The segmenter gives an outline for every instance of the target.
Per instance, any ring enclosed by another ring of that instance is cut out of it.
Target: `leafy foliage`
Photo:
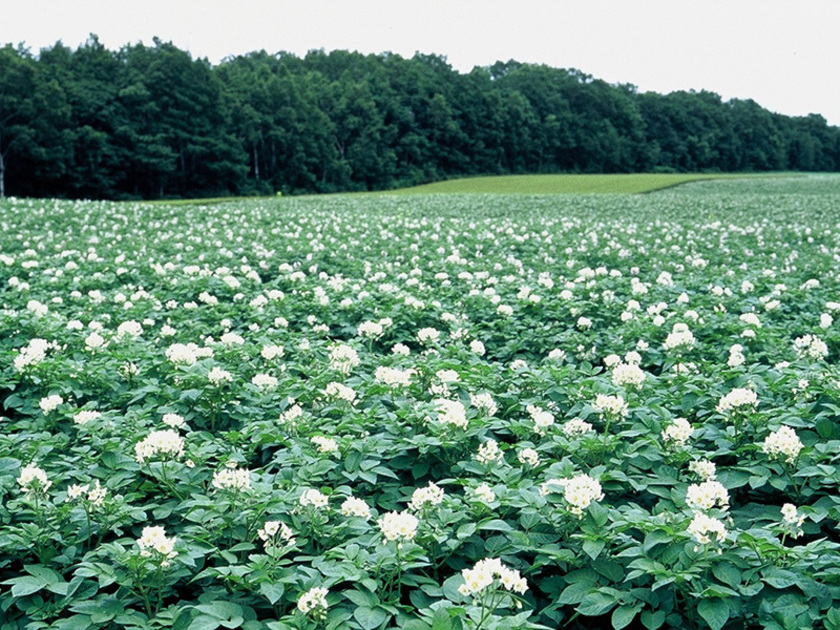
[[[0,398],[0,604],[4,630],[142,628],[279,630],[289,628],[407,629],[644,627],[743,628],[838,627],[840,389],[836,210],[836,176],[704,182],[646,196],[341,196],[203,205],[4,200],[0,240]]]

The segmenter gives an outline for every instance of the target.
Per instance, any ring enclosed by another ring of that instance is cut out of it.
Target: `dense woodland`
[[[0,195],[77,197],[117,199],[376,190],[476,174],[586,172],[840,170],[840,128],[827,125],[822,116],[791,117],[769,112],[751,100],[724,100],[712,92],[639,93],[632,85],[611,85],[581,72],[508,61],[462,73],[453,70],[444,57],[418,54],[409,59],[396,55],[314,51],[301,58],[291,54],[258,52],[227,59],[215,66],[168,43],[127,45],[116,52],[106,49],[94,35],[76,51],[59,43],[36,54],[21,46],[0,47]]]

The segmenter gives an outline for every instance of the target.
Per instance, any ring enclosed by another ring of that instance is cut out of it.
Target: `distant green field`
[[[790,178],[802,178],[809,175],[805,173],[774,172],[770,173],[658,174],[647,173],[625,174],[572,174],[484,176],[449,180],[394,190],[331,194],[342,196],[440,194],[482,193],[487,194],[641,194],[669,188],[692,182],[730,180],[774,180],[784,190],[790,186]],[[275,195],[255,197],[227,197],[192,199],[159,200],[151,203],[179,206],[210,205],[239,201],[243,199],[268,201],[276,199]],[[319,195],[300,195],[300,197],[323,196]],[[291,195],[283,198],[299,197]]]
[[[454,193],[502,193],[527,194],[615,193],[634,194],[649,192],[694,181],[727,178],[756,177],[750,174],[570,174],[493,176],[466,178],[443,181],[394,191],[401,194]]]

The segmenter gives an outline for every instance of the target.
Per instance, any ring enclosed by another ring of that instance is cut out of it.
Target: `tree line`
[[[461,176],[496,174],[588,172],[840,170],[840,128],[828,125],[820,115],[793,117],[770,112],[751,100],[724,100],[713,92],[640,93],[634,86],[609,84],[577,70],[507,61],[459,74],[442,56],[418,54],[409,59],[390,53],[372,55],[343,51],[312,51],[302,58],[288,53],[255,52],[226,59],[215,66],[169,43],[133,44],[111,52],[94,36],[74,51],[60,42],[35,54],[22,46],[0,47],[0,195],[120,199],[379,190]]]

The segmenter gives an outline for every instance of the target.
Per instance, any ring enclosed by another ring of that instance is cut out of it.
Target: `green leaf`
[[[84,615],[73,615],[75,616],[57,622],[55,626],[52,626],[57,630],[85,630],[91,626],[92,624],[91,618]]]
[[[260,593],[273,605],[281,598],[284,592],[284,588],[282,584],[273,582],[262,582],[260,585]]]
[[[637,606],[620,606],[614,610],[611,619],[613,630],[620,630],[631,623],[641,608]]]
[[[356,589],[345,591],[343,594],[358,607],[368,607],[372,608],[379,604],[379,599],[374,594]]]
[[[830,439],[834,437],[835,429],[835,423],[824,416],[817,419],[815,423],[815,428],[821,439]]]
[[[358,608],[354,611],[353,616],[364,630],[372,630],[379,627],[388,619],[389,615],[386,611],[379,607],[373,608],[367,606],[363,606]]]
[[[791,571],[774,567],[771,567],[764,572],[763,579],[767,584],[776,588],[783,589],[797,584],[798,580],[797,575]]]
[[[467,538],[474,534],[478,526],[473,522],[463,524],[459,527],[456,533],[457,538],[462,539]]]
[[[481,524],[478,529],[483,530],[509,532],[513,530],[509,524],[503,520],[499,519],[494,519]]]
[[[435,612],[432,622],[432,630],[451,630],[453,625],[451,617],[446,608],[438,608]]]
[[[645,611],[640,615],[640,620],[647,630],[656,630],[664,624],[666,617],[665,611],[659,610],[655,612]]]
[[[615,583],[621,582],[625,576],[625,571],[622,565],[618,562],[612,561],[605,558],[602,558],[592,563],[592,568],[600,574]]]
[[[687,393],[682,396],[681,402],[681,408],[683,412],[690,412],[694,407],[698,398],[697,394],[691,393]]]
[[[597,527],[604,527],[608,520],[608,510],[599,503],[595,502],[591,502],[588,508],[588,512]]]
[[[520,515],[520,522],[525,530],[529,530],[530,529],[542,521],[542,516],[537,512],[533,510],[523,511]]]
[[[348,610],[343,608],[333,608],[328,611],[327,616],[327,621],[326,630],[342,630],[347,627],[347,621],[352,617],[352,613]],[[295,625],[295,629],[299,626]]]
[[[674,540],[674,536],[666,531],[660,530],[654,530],[646,535],[643,545],[643,549],[647,554],[655,545],[666,543],[672,543]]]
[[[208,615],[201,614],[193,619],[189,626],[188,630],[215,630],[221,625],[221,621],[219,618]]]
[[[720,630],[725,624],[729,618],[730,614],[728,605],[721,599],[716,598],[712,599],[705,599],[701,600],[698,606],[698,612],[703,619],[708,623],[712,630]]]
[[[42,565],[28,565],[24,567],[24,571],[42,580],[45,585],[51,585],[59,582],[63,582],[63,579],[59,573]]]
[[[562,605],[577,604],[583,601],[588,594],[593,590],[594,586],[592,582],[585,581],[583,582],[573,583],[566,587],[558,598],[557,603]]]
[[[16,598],[26,596],[42,590],[46,585],[43,581],[35,577],[24,576],[20,578],[15,578],[11,591],[12,596]]]
[[[616,604],[616,597],[596,591],[587,595],[576,610],[582,614],[588,616],[598,616],[604,614]]]
[[[721,582],[729,586],[736,587],[741,583],[741,572],[730,563],[726,562],[714,564],[711,571]]]
[[[12,394],[5,398],[4,403],[4,408],[9,409],[13,407],[22,407],[23,403],[23,398],[18,394]]]
[[[195,607],[198,611],[209,617],[216,619],[219,625],[229,629],[239,627],[244,621],[242,607],[231,602],[221,601],[215,601],[208,604],[199,605]],[[191,625],[190,630],[193,630]]]
[[[605,546],[605,542],[601,540],[585,540],[582,546],[584,552],[593,560],[594,560],[598,557]]]

